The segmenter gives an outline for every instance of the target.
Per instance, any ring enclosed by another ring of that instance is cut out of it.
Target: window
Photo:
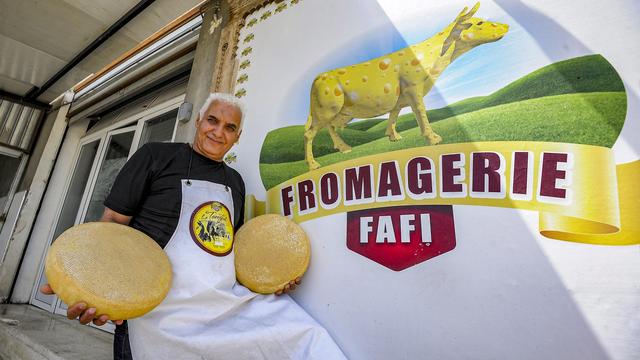
[[[151,142],[166,142],[171,141],[174,129],[175,122],[177,115],[177,109],[147,121],[144,124],[141,137],[138,146],[139,149],[143,144]]]

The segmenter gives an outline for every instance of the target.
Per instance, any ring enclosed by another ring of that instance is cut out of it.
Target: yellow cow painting
[[[458,57],[479,45],[496,41],[502,38],[508,30],[508,25],[488,21],[473,17],[481,4],[477,3],[469,12],[465,7],[451,24],[437,34],[424,41],[392,53],[364,62],[328,71],[317,76],[313,82],[310,95],[310,112],[305,128],[304,138],[306,162],[310,170],[319,168],[320,164],[314,159],[312,145],[314,137],[320,129],[327,128],[334,144],[334,148],[344,153],[351,151],[351,147],[342,140],[335,130],[343,127],[354,118],[370,118],[389,113],[388,123],[386,133],[391,141],[398,141],[402,137],[396,132],[395,124],[401,109],[410,105],[414,113],[422,134],[433,146],[443,139],[433,131],[428,120],[423,99],[432,88],[441,73]]]

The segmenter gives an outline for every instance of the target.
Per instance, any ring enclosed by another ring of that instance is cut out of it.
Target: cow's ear
[[[466,21],[472,18],[478,10],[480,7],[480,2],[477,2],[469,12],[467,12],[468,7],[465,6],[453,22],[457,25]]]
[[[467,12],[468,7],[464,7],[462,11],[459,13],[454,21],[455,25],[457,26],[457,25],[462,23],[473,17],[473,16],[477,11],[479,8],[480,4],[478,1],[471,10]]]
[[[477,2],[471,10],[465,16],[465,20],[466,20],[472,17],[476,13],[479,8],[480,4],[480,2]]]
[[[442,56],[448,51],[455,41],[459,39],[462,31],[472,26],[471,24],[465,23],[465,21],[469,20],[476,13],[479,8],[480,4],[478,1],[471,10],[467,12],[467,7],[464,8],[458,15],[454,21],[454,24],[451,31],[443,43],[443,47],[440,56]]]
[[[460,13],[459,13],[454,21],[454,23],[458,23],[462,20],[465,15],[467,11],[468,7],[465,6]]]
[[[467,29],[473,25],[466,23],[459,23],[454,25],[451,31],[445,40],[443,44],[442,50],[440,56],[444,56],[444,54],[448,51],[455,41],[459,39],[462,31]]]

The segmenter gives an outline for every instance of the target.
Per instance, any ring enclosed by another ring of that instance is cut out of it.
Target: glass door
[[[22,153],[11,149],[0,147],[0,174],[4,175],[0,177],[0,225],[4,220],[11,201],[11,199],[17,185],[22,159]]]
[[[93,167],[101,142],[101,138],[81,142],[79,152],[76,157],[75,167],[71,175],[69,185],[60,211],[58,212],[59,216],[53,233],[50,239],[56,239],[61,233],[75,224],[82,199],[94,166]],[[39,280],[32,301],[33,304],[45,309],[52,311],[56,303],[56,297],[53,295],[45,295],[38,291],[41,286],[47,283],[46,277],[41,269]]]
[[[11,205],[11,203],[23,170],[25,161],[27,156],[18,151],[0,146],[0,174],[3,174],[0,177],[0,260],[3,260],[9,244],[9,238],[11,234],[11,228],[13,224],[10,224],[8,231],[2,231]]]
[[[80,214],[77,223],[84,223],[88,222],[99,221],[103,213],[104,209],[103,203],[107,196],[114,182],[116,177],[132,153],[132,144],[134,137],[135,127],[129,127],[112,131],[107,134],[106,141],[106,145],[95,181],[94,181],[84,208],[84,213]]]

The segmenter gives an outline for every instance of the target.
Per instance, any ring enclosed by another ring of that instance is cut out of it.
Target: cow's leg
[[[335,126],[329,126],[328,129],[330,135],[332,139],[334,146],[334,148],[338,150],[342,153],[347,153],[351,151],[352,150],[351,146],[350,146],[343,141],[337,132]]]
[[[314,82],[312,86],[310,102],[310,115],[307,122],[304,135],[305,139],[305,158],[310,170],[318,169],[321,165],[314,159],[312,143],[318,131],[326,126],[330,131],[333,123],[344,104],[344,93],[342,87],[334,76],[323,77],[319,76]]]
[[[390,141],[398,141],[402,138],[400,134],[396,132],[396,123],[400,110],[400,108],[396,108],[398,109],[393,109],[389,114],[388,123],[386,131],[386,135],[388,135]]]
[[[424,105],[423,98],[420,94],[414,93],[410,93],[411,99],[411,106],[419,126],[421,130],[421,135],[430,142],[431,145],[435,145],[441,142],[442,138],[437,134],[433,131],[427,117],[426,113],[426,109]]]
[[[334,148],[338,150],[342,153],[348,153],[353,149],[347,144],[346,144],[336,131],[337,127],[342,127],[352,119],[341,115],[337,115],[332,121],[328,129],[330,135],[333,142]]]
[[[319,168],[320,164],[314,159],[312,144],[318,130],[316,125],[313,124],[311,115],[310,114],[308,121],[304,134],[305,158],[306,162],[310,171]]]

